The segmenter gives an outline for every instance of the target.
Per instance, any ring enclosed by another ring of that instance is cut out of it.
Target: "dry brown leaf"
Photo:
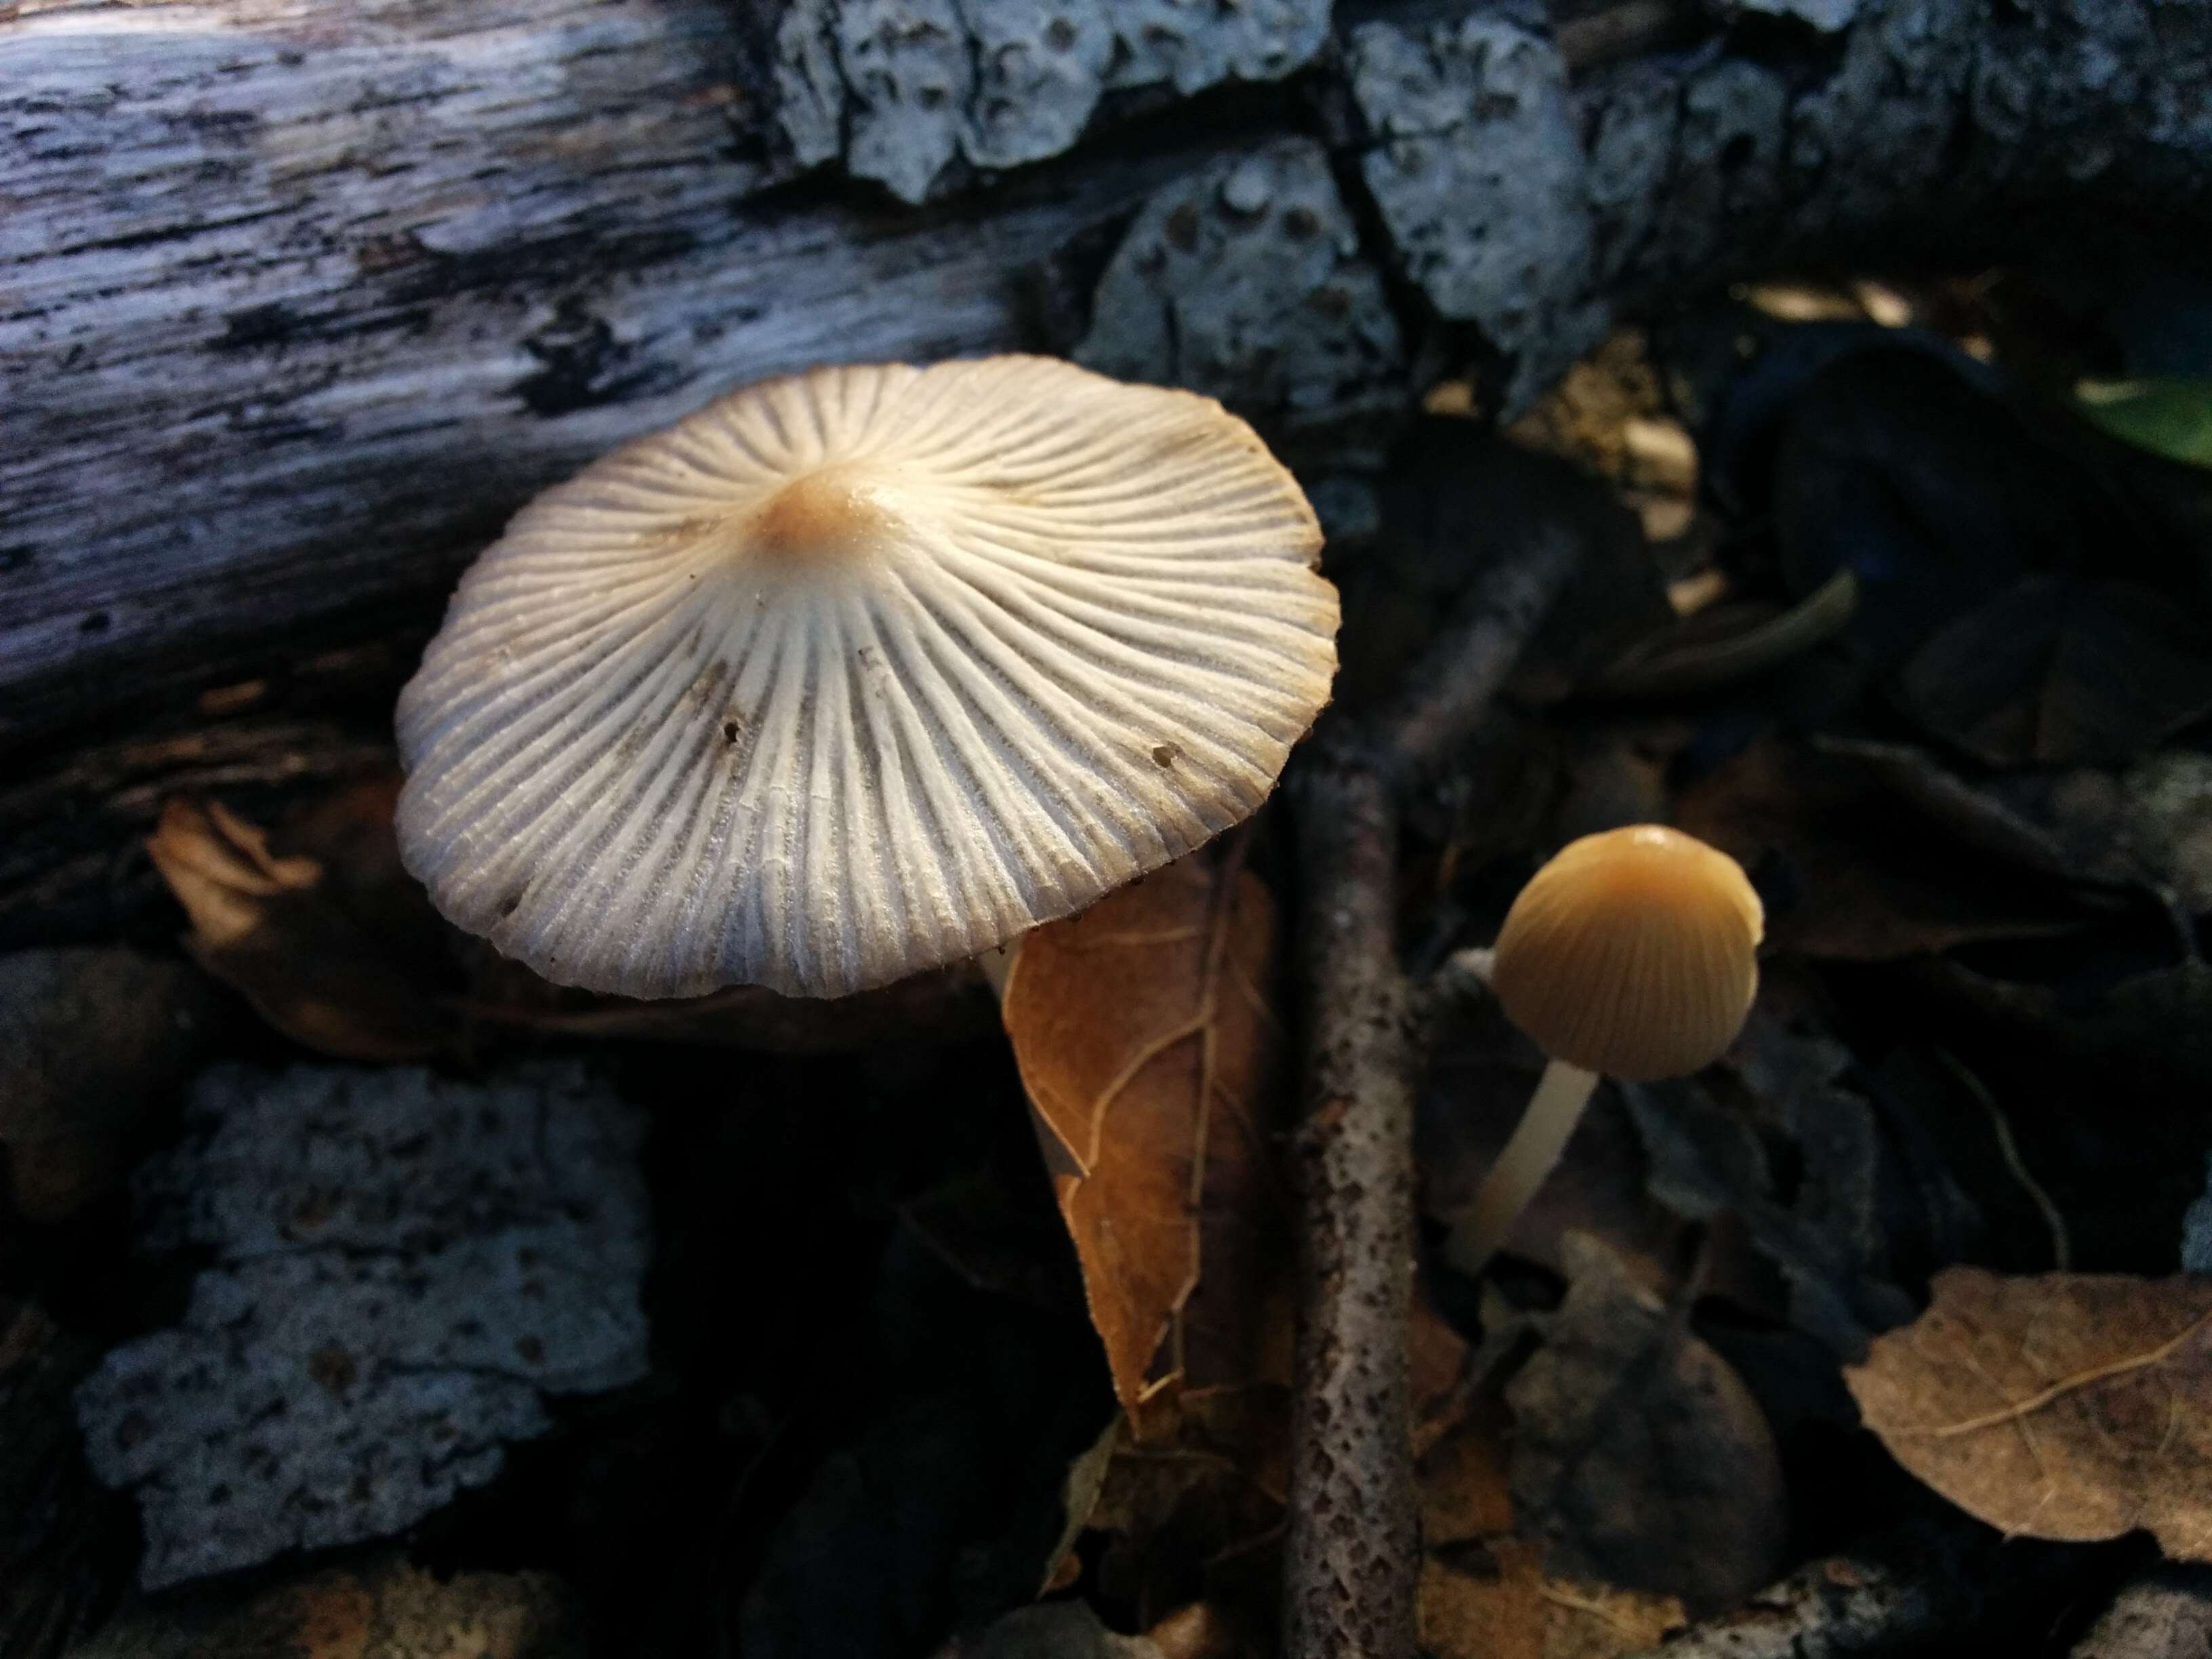
[[[1424,1447],[1417,1436],[1417,1472],[1422,1516],[1424,1545],[1432,1552],[1456,1545],[1492,1540],[1514,1530],[1509,1452],[1512,1421],[1494,1376],[1470,1381],[1447,1432]]]
[[[1475,1352],[1437,1308],[1428,1285],[1418,1283],[1408,1329],[1409,1419],[1417,1456],[1451,1430],[1465,1413],[1468,1395],[1477,1380],[1471,1374]]]
[[[1096,1584],[1109,1599],[1134,1608],[1147,1621],[1200,1598],[1239,1626],[1271,1627],[1280,1598],[1276,1577],[1283,1516],[1290,1408],[1288,1389],[1272,1386],[1186,1392],[1170,1421],[1171,1438],[1139,1442],[1125,1437],[1116,1447],[1089,1522],[1091,1531],[1107,1540],[1097,1559]]]
[[[647,1002],[558,988],[446,924],[400,862],[392,820],[401,778],[393,770],[309,799],[268,833],[217,803],[170,799],[148,847],[156,866],[193,921],[190,945],[204,967],[244,994],[270,1023],[304,1045],[344,1058],[402,1060],[442,1052],[470,1054],[477,1040],[506,1031],[592,1039],[689,1042],[782,1053],[849,1052],[888,1041],[958,1042],[990,1027],[996,1004],[981,975],[969,966],[921,975],[841,1001],[785,998],[759,987],[738,987],[698,997]]]
[[[1425,1558],[1419,1589],[1421,1646],[1431,1659],[1609,1659],[1656,1644],[1686,1620],[1678,1601],[1560,1578],[1546,1571],[1543,1546],[1514,1533],[1510,1476],[1510,1417],[1494,1385],[1474,1389],[1461,1418],[1443,1438],[1425,1449],[1418,1465]]]
[[[1162,1432],[1181,1392],[1287,1380],[1290,1342],[1287,1216],[1274,1146],[1281,1106],[1280,1030],[1268,1001],[1275,969],[1277,923],[1268,891],[1233,858],[1188,858],[1113,895],[1079,916],[1040,928],[1024,939],[1006,984],[1002,1016],[1052,1164],[1060,1208],[1077,1248],[1092,1321],[1103,1342],[1117,1395],[1144,1438]]]
[[[2008,1533],[2069,1541],[2110,1539],[2141,1527],[2152,1531],[2169,1557],[2212,1560],[2212,1278],[2068,1274],[2008,1277],[1972,1267],[1951,1267],[1935,1278],[1931,1307],[1914,1323],[1877,1340],[1867,1363],[1845,1372],[1865,1421],[1906,1469],[1964,1510]]]
[[[1208,1601],[1193,1602],[1152,1625],[1145,1635],[1165,1659],[1236,1659],[1247,1650],[1240,1638],[1243,1634],[1230,1617]]]
[[[1655,1647],[1687,1620],[1680,1604],[1674,1600],[1556,1579],[1542,1571],[1540,1547],[1511,1536],[1432,1553],[1424,1564],[1418,1590],[1421,1650],[1432,1659],[1613,1659]]]
[[[1677,803],[1674,825],[1728,852],[1753,873],[1768,900],[1768,945],[1771,952],[1853,961],[1878,961],[1938,951],[1977,940],[2052,936],[2079,929],[2094,919],[2093,912],[2060,893],[2045,890],[1935,826],[1901,821],[1898,801],[1861,769],[1840,757],[1820,755],[1781,738],[1764,738],[1686,787]]]
[[[1637,1282],[1627,1266],[1595,1238],[1577,1233],[1565,1241],[1571,1285],[1560,1309],[1543,1321],[1544,1341],[1504,1390],[1512,1416],[1511,1491],[1522,1533],[1546,1541],[1553,1569],[1680,1600],[1700,1614],[1729,1606],[1771,1581],[1781,1563],[1788,1522],[1783,1472],[1771,1430],[1753,1395],[1731,1367],[1688,1328],[1683,1309],[1664,1305]]]
[[[1680,469],[1654,472],[1646,447],[1631,441],[1637,428],[1665,421],[1670,414],[1668,392],[1646,330],[1632,326],[1620,328],[1565,373],[1543,397],[1505,428],[1509,438],[1524,447],[1561,456],[1624,487],[1692,489],[1694,484],[1694,449],[1686,475]]]
[[[323,868],[319,891],[397,963],[443,966],[451,957],[455,930],[440,916],[422,886],[406,871],[399,853],[393,818],[404,779],[395,767],[306,798],[280,819],[268,839],[278,853],[310,858]]]
[[[559,1583],[541,1574],[461,1573],[445,1580],[402,1562],[356,1570],[335,1569],[267,1590],[240,1607],[151,1612],[128,1616],[76,1653],[76,1659],[232,1659],[241,1654],[286,1656],[286,1659],[578,1659],[584,1649],[580,1625]]]
[[[419,990],[407,965],[337,904],[325,890],[325,866],[313,857],[274,854],[265,832],[216,803],[173,799],[167,802],[147,847],[155,866],[192,921],[190,949],[208,970],[241,993],[271,1024],[307,1047],[342,1058],[392,1061],[428,1057],[448,1041],[456,1023]]]
[[[1170,1432],[1140,1441],[1128,1435],[1117,1443],[1088,1520],[1092,1529],[1127,1536],[1140,1535],[1172,1523],[1195,1496],[1220,1515],[1223,1525],[1209,1528],[1215,1549],[1237,1548],[1279,1520],[1286,1495],[1290,1391],[1279,1384],[1249,1388],[1192,1390],[1181,1395],[1177,1413],[1153,1414]]]
[[[1118,1416],[1106,1426],[1094,1443],[1070,1462],[1061,1488],[1061,1528],[1048,1556],[1038,1596],[1048,1596],[1077,1581],[1083,1568],[1074,1546],[1097,1509],[1115,1459],[1122,1444],[1126,1425]]]
[[[2126,582],[2079,582],[2039,574],[1940,629],[1903,666],[1899,691],[1907,712],[1926,730],[1989,766],[2113,764],[2124,762],[2212,714],[2212,639],[2186,606],[2149,587]]]

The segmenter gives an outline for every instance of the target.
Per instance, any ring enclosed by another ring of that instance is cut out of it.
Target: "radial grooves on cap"
[[[1512,905],[1497,944],[1492,983],[1505,1013],[1552,1056],[1595,1073],[1638,1081],[1689,1073],[1718,1058],[1741,1028],[1757,989],[1756,950],[1764,927],[1759,902],[1738,865],[1716,850],[1672,830],[1644,825],[1582,838],[1540,869]]]
[[[676,995],[744,981],[805,994],[841,994],[984,950],[1185,853],[1255,808],[1326,698],[1334,667],[1335,592],[1311,569],[1320,536],[1297,486],[1243,423],[1191,394],[1119,385],[1054,360],[1011,357],[937,366],[830,368],[749,389],[611,455],[532,503],[467,575],[400,707],[402,854],[448,915],[557,981],[636,995]],[[816,560],[802,527],[780,562],[761,556],[745,528],[787,483],[833,464],[896,529],[854,555],[843,541]]]

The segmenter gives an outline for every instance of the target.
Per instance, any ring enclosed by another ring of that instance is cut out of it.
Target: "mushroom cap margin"
[[[1180,856],[1256,810],[1327,698],[1335,665],[1336,593],[1315,568],[1321,534],[1297,484],[1245,423],[1194,393],[1121,384],[1054,359],[1012,356],[938,364],[830,367],[746,388],[605,458],[528,505],[465,577],[399,707],[401,854],[449,918],[555,981],[635,996],[681,995],[744,982],[805,995],[842,995],[986,950]],[[793,546],[794,530],[822,521],[817,488],[794,507],[788,487],[834,471],[868,530]]]

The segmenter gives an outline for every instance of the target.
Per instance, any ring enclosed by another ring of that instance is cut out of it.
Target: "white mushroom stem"
[[[1455,1267],[1470,1274],[1480,1273],[1503,1243],[1534,1196],[1558,1164],[1600,1080],[1598,1074],[1556,1059],[1550,1061],[1523,1115],[1471,1204],[1455,1216],[1445,1249],[1446,1258]]]

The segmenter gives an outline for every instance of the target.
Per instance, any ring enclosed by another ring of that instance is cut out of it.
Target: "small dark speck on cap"
[[[1151,750],[1151,757],[1157,764],[1164,768],[1171,766],[1182,752],[1178,745],[1170,742],[1156,744]]]

